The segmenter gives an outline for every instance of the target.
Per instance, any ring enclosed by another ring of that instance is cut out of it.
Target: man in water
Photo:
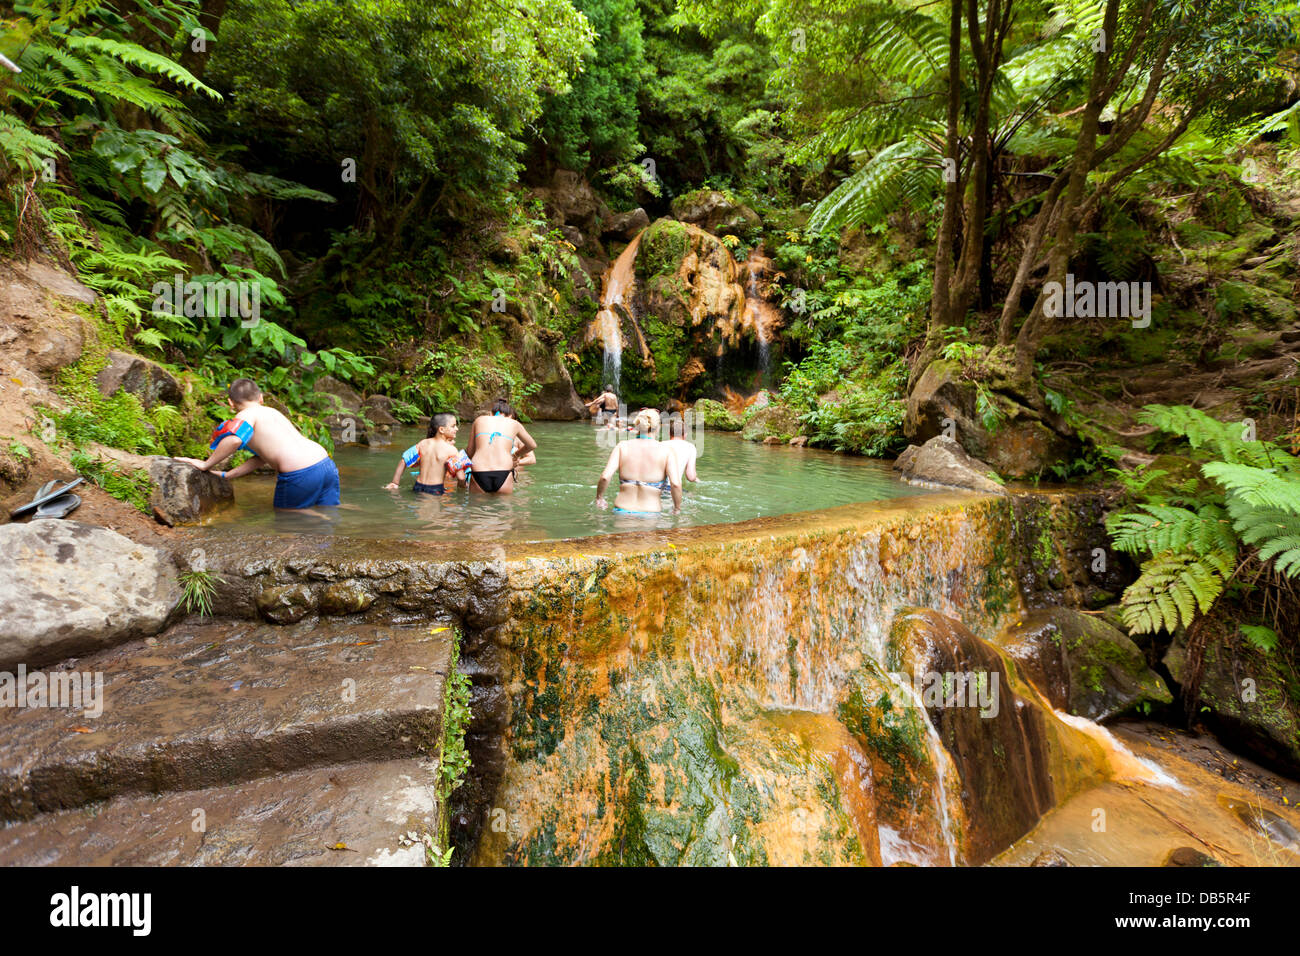
[[[685,423],[679,415],[674,414],[669,420],[669,440],[664,443],[673,448],[677,464],[676,473],[673,477],[676,484],[680,485],[684,476],[687,481],[698,482],[696,463],[699,452],[693,443],[685,439]],[[668,491],[667,485],[663,491]]]
[[[318,505],[335,506],[340,505],[340,489],[338,469],[322,445],[303,436],[282,413],[263,404],[263,394],[251,379],[241,378],[229,385],[227,403],[235,413],[235,417],[223,423],[214,431],[210,447],[212,453],[205,462],[183,457],[176,459],[190,463],[201,470],[210,471],[241,449],[248,448],[254,456],[232,470],[216,472],[220,477],[234,479],[250,473],[264,465],[270,465],[279,473],[272,506],[287,509],[303,509]]]
[[[593,413],[597,424],[615,415],[618,407],[618,399],[611,384],[605,384],[603,393],[595,399],[585,405]],[[599,410],[593,407],[598,405],[602,406]]]

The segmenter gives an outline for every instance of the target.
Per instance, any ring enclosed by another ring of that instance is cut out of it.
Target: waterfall
[[[631,241],[606,272],[598,323],[603,345],[603,371],[605,383],[612,384],[615,394],[619,393],[621,385],[621,361],[623,346],[621,330],[621,318],[614,307],[619,306],[630,311],[630,303],[625,302],[625,294],[630,291],[634,280],[633,271],[636,254],[642,234],[638,233]]]
[[[779,311],[761,295],[759,280],[771,263],[757,246],[750,254],[745,263],[747,278],[745,288],[745,304],[743,326],[752,326],[758,346],[762,381],[762,386],[769,387],[773,384],[770,349],[773,328],[779,321]]]

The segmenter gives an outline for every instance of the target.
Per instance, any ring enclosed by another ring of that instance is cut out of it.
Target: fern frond
[[[1128,553],[1152,553],[1188,550],[1200,555],[1216,552],[1235,553],[1236,541],[1231,521],[1224,509],[1209,504],[1196,511],[1185,508],[1143,503],[1141,512],[1111,515],[1106,521],[1116,549]]]
[[[76,50],[87,50],[108,55],[124,63],[146,71],[165,76],[180,85],[193,91],[205,94],[216,100],[223,98],[218,92],[200,81],[181,65],[165,56],[153,52],[134,43],[96,36],[68,36],[63,39],[69,48]]]
[[[1131,633],[1151,633],[1161,630],[1172,631],[1180,626],[1187,627],[1198,613],[1207,614],[1220,594],[1235,562],[1235,554],[1216,552],[1200,555],[1187,551],[1168,551],[1159,554],[1142,564],[1139,578],[1124,591],[1121,613],[1125,624]]]

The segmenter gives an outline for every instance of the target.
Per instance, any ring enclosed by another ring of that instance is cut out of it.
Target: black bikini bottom
[[[414,492],[433,495],[443,495],[446,487],[442,484],[423,484],[417,481],[414,484]]]
[[[502,488],[508,478],[514,474],[514,470],[480,471],[471,471],[472,478],[485,493],[496,493]]]

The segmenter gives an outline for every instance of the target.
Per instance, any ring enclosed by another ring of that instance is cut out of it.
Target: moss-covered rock
[[[739,431],[743,428],[739,418],[731,413],[722,403],[709,399],[700,399],[694,406],[695,414],[705,427],[727,431]]]
[[[770,438],[786,443],[799,432],[798,416],[791,408],[781,405],[769,405],[762,408],[750,408],[742,427],[742,437],[752,442],[762,442]]]
[[[1300,685],[1281,662],[1278,650],[1267,654],[1233,634],[1225,638],[1209,640],[1203,656],[1203,669],[1199,690],[1200,716],[1230,745],[1241,747],[1262,761],[1287,773],[1300,772]],[[1181,683],[1185,680],[1186,648],[1181,638],[1172,642],[1163,661],[1173,679]]]
[[[1027,612],[1021,619],[1004,630],[996,641],[1016,662],[1023,676],[1036,686],[1058,710],[1100,721],[1148,704],[1165,705],[1172,702],[1172,696],[1161,678],[1149,668],[1141,650],[1124,634],[1105,621],[1063,606]]]

